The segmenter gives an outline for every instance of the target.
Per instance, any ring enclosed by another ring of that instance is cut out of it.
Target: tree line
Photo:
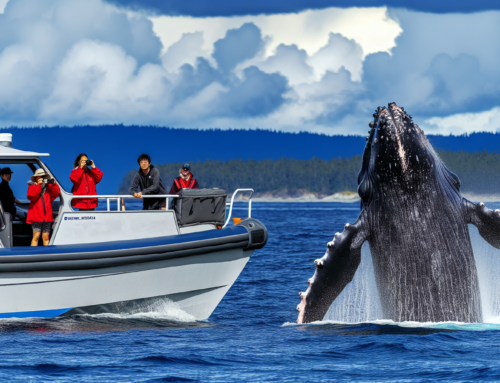
[[[329,195],[339,192],[350,191],[354,193],[357,189],[357,177],[361,164],[361,156],[354,156],[350,158],[333,158],[329,160],[314,158],[307,160],[299,160],[287,158],[281,158],[277,160],[252,160],[234,159],[227,161],[210,160],[191,163],[192,171],[199,183],[200,187],[211,188],[215,187],[222,188],[230,192],[238,188],[251,187],[257,192],[270,192],[302,189],[322,195]],[[500,152],[489,152],[438,151],[440,156],[449,169],[460,177],[462,184],[461,191],[485,194],[497,193],[500,186]],[[180,163],[167,163],[162,165],[155,165],[159,170],[168,192],[174,178],[179,175]],[[123,179],[119,189],[119,193],[127,193],[137,168],[129,171]]]

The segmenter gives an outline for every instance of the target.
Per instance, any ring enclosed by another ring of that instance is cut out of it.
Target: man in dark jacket
[[[169,194],[179,194],[180,189],[198,189],[199,185],[191,172],[189,163],[185,163],[179,171],[180,175],[179,177],[175,178],[173,183]]]
[[[14,196],[9,184],[13,173],[9,167],[7,167],[2,169],[0,173],[2,180],[0,184],[0,201],[3,207],[4,211],[10,213],[12,217],[12,220],[14,220],[16,213],[16,208],[14,203],[20,203]]]
[[[137,159],[140,166],[139,170],[134,177],[129,192],[132,195],[137,198],[143,199],[143,210],[159,210],[165,206],[166,202],[165,198],[142,198],[143,195],[153,195],[158,194],[163,195],[167,194],[158,170],[151,164],[151,159],[148,154],[143,154]]]

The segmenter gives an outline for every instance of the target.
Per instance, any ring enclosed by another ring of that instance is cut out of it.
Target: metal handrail
[[[106,199],[107,203],[107,211],[111,211],[110,208],[110,201],[115,200],[117,201],[117,211],[121,211],[120,209],[121,203],[121,199],[131,199],[136,197],[129,195],[70,195],[70,200],[75,199]],[[169,204],[169,198],[179,198],[179,195],[142,195],[142,198],[166,198],[166,209]]]
[[[111,211],[110,208],[110,201],[115,200],[117,201],[117,211],[121,211],[120,208],[121,204],[120,199],[126,199],[137,198],[131,195],[70,195],[68,200],[77,199],[106,199],[107,203],[107,211]],[[234,200],[236,195],[241,192],[250,192],[248,199],[248,218],[251,218],[252,198],[254,190],[250,188],[246,188],[244,189],[239,189],[235,190],[231,198],[231,202],[226,204],[226,206],[230,206],[228,217],[223,227],[227,226],[232,216],[232,212]],[[179,195],[142,195],[142,198],[166,198],[166,207],[168,211],[169,198],[179,198]]]
[[[248,203],[248,218],[251,218],[251,211],[252,203],[251,199],[253,195],[254,191],[253,189],[249,188],[245,189],[236,189],[231,198],[231,202],[230,203],[226,203],[226,206],[230,206],[230,208],[227,220],[224,225],[223,228],[227,226],[232,216],[232,212],[234,200],[235,196],[240,192],[246,192],[250,191],[251,192],[249,196]]]

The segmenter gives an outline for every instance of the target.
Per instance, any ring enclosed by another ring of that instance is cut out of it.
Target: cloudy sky
[[[0,126],[39,126],[97,124],[141,124],[196,128],[259,128],[288,131],[309,131],[330,134],[365,134],[371,114],[376,107],[394,101],[403,106],[428,133],[455,134],[476,131],[497,131],[500,127],[500,5],[488,0],[444,2],[423,0],[419,2],[397,1],[255,0],[251,2],[191,0],[0,0]]]

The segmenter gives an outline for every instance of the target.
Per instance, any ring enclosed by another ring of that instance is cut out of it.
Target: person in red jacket
[[[38,244],[41,233],[44,246],[49,245],[49,237],[53,220],[52,207],[51,203],[60,195],[60,189],[58,185],[53,179],[49,179],[47,175],[43,169],[38,169],[32,177],[28,187],[27,196],[30,202],[26,223],[32,225],[33,235],[31,246],[38,246]]]
[[[96,167],[93,161],[88,161],[88,157],[86,154],[82,153],[77,156],[74,162],[74,168],[70,175],[70,181],[74,184],[72,190],[73,195],[97,195],[96,186],[101,180],[103,176],[103,172]],[[95,199],[72,199],[72,206],[80,210],[80,211],[93,210],[98,206],[98,199],[94,198]]]

